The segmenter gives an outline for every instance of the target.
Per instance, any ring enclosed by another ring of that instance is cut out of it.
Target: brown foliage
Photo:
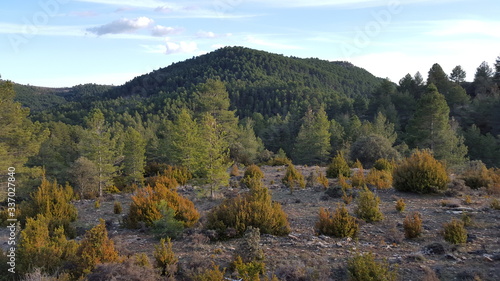
[[[349,215],[347,210],[345,206],[340,206],[340,204],[334,212],[330,212],[324,208],[320,208],[319,215],[319,219],[315,226],[316,230],[320,234],[328,235],[340,238],[347,237],[355,238],[359,230],[359,226],[355,217]]]

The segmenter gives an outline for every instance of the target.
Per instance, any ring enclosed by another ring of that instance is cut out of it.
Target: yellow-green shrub
[[[285,175],[282,180],[283,184],[289,188],[292,193],[294,191],[292,190],[296,187],[304,188],[305,186],[304,176],[297,170],[293,164],[290,164],[287,168]]]
[[[338,175],[342,175],[346,177],[350,177],[351,171],[342,153],[339,152],[332,160],[331,164],[329,164],[329,165],[326,172],[326,176],[330,178],[336,178],[340,176]]]
[[[373,253],[368,253],[363,255],[357,254],[353,257],[348,260],[347,269],[349,280],[354,281],[393,281],[397,280],[397,272],[390,269],[388,263],[385,261],[381,262],[377,262],[374,257]]]
[[[240,278],[245,281],[258,281],[260,280],[260,276],[261,274],[265,274],[265,265],[263,261],[259,261],[255,260],[248,262],[245,263],[240,256],[237,256],[233,264],[235,268],[238,273],[239,278]]]
[[[230,176],[235,177],[236,177],[240,176],[240,172],[237,164],[233,164],[231,168],[230,175]]]
[[[264,174],[260,168],[256,165],[252,164],[253,165],[248,166],[241,181],[242,185],[243,185],[249,188],[253,181],[259,182],[264,178]]]
[[[366,183],[366,181],[363,167],[360,161],[358,159],[353,166],[358,170],[355,170],[353,175],[351,177],[351,183],[353,187],[364,187]]]
[[[404,191],[420,193],[428,193],[445,190],[449,181],[449,178],[445,166],[431,155],[429,151],[422,150],[414,153],[408,158],[404,159],[394,170],[393,175],[393,184],[394,188],[400,191]]]
[[[156,184],[154,187],[148,186],[138,189],[135,195],[132,196],[132,201],[126,223],[128,227],[135,228],[141,220],[149,226],[152,226],[154,221],[159,220],[162,216],[160,208],[161,203],[165,202],[169,208],[173,209],[175,213],[175,218],[183,223],[185,227],[189,227],[195,224],[198,220],[200,216],[192,201],[178,194],[175,190],[167,188],[164,184]]]
[[[465,170],[459,177],[460,179],[464,180],[465,184],[472,189],[477,189],[482,187],[486,187],[490,186],[493,182],[491,175],[491,171],[487,169],[487,167],[480,161],[471,161],[468,166]]]
[[[221,270],[219,266],[214,263],[212,265],[212,269],[207,269],[203,272],[192,277],[193,281],[220,281],[225,280],[224,276],[225,272],[225,269]]]
[[[405,210],[406,204],[404,200],[404,199],[401,198],[396,201],[395,209],[399,212],[403,212]]]
[[[156,263],[156,267],[160,269],[161,273],[161,276],[173,277],[177,270],[177,265],[178,259],[172,249],[172,243],[170,237],[166,240],[162,238],[159,245],[155,245],[154,257]]]
[[[374,193],[367,189],[363,190],[365,191],[360,192],[359,196],[357,200],[357,206],[355,210],[355,214],[360,218],[368,222],[373,222],[380,221],[384,219],[384,217],[379,208],[380,198],[374,194]]]
[[[346,207],[338,205],[335,211],[331,213],[327,210],[323,208],[320,208],[319,215],[319,219],[316,223],[315,227],[318,234],[327,235],[340,238],[348,237],[355,238],[359,230],[359,226],[355,217],[351,216],[348,212]]]
[[[385,170],[381,170],[371,169],[367,176],[366,177],[366,183],[375,186],[379,189],[386,189],[391,187],[392,185],[393,178],[392,177],[392,173],[390,172]]]
[[[444,239],[448,242],[454,244],[462,244],[466,242],[467,240],[467,231],[464,226],[463,222],[459,220],[454,219],[450,222],[444,224],[444,232],[443,230]]]
[[[374,163],[373,168],[377,170],[382,171],[392,172],[395,165],[390,161],[386,159],[382,158],[380,158]]]
[[[416,238],[421,235],[422,229],[422,222],[421,215],[419,212],[415,212],[410,216],[410,215],[406,216],[406,217],[403,223],[404,233],[405,231],[405,237],[408,239]]]
[[[97,264],[117,261],[119,258],[118,252],[115,250],[114,243],[111,239],[109,239],[104,220],[100,219],[100,223],[85,233],[84,237],[77,249],[76,254],[78,258],[77,265],[77,272],[80,274],[87,274],[92,271]]]
[[[119,201],[115,201],[114,204],[113,208],[114,210],[114,214],[121,214],[122,212],[122,206],[120,202]]]
[[[490,203],[490,207],[495,210],[500,210],[500,201],[498,199],[494,198],[493,198]]]
[[[287,218],[279,203],[273,202],[269,193],[268,189],[258,182],[254,184],[247,194],[226,200],[221,204],[211,210],[207,217],[206,228],[216,230],[220,239],[231,238],[227,232],[228,228],[236,229],[237,235],[241,236],[249,226],[255,227],[260,229],[261,233],[277,235],[287,235],[290,231],[290,227]]]
[[[328,179],[325,175],[325,174],[319,171],[319,169],[316,171],[318,172],[317,181],[320,185],[322,185],[325,189],[328,188],[329,184]]]

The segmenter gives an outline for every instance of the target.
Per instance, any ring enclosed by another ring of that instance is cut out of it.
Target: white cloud
[[[199,30],[201,31],[197,32],[197,37],[202,38],[214,38],[219,37],[213,32],[208,32]]]
[[[183,31],[183,29],[182,28],[168,27],[159,25],[155,25],[152,30],[152,34],[153,36],[162,37],[167,35],[176,34],[177,34]]]
[[[284,49],[288,50],[295,49],[300,49],[302,48],[298,46],[285,44],[267,41],[257,38],[253,36],[249,35],[244,38],[246,42],[250,43],[250,44],[278,49]]]
[[[433,21],[428,23],[431,27],[427,34],[439,37],[443,36],[468,35],[482,35],[491,37],[496,38],[500,38],[500,21],[490,21],[468,20],[443,20],[441,21]]]
[[[188,42],[182,41],[178,43],[170,42],[166,42],[166,52],[165,52],[168,56],[168,54],[189,53],[193,53],[197,51],[198,47],[196,42]]]
[[[174,10],[171,7],[167,6],[159,6],[154,9],[155,12],[166,13],[170,13]]]
[[[88,31],[97,35],[113,34],[128,33],[133,32],[139,29],[147,27],[153,23],[152,19],[145,17],[138,17],[140,18],[131,19],[123,18],[104,25],[86,29]]]
[[[167,50],[165,45],[139,45],[144,48],[146,53],[163,54],[165,54]]]

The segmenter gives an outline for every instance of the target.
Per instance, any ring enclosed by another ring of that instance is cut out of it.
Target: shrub
[[[345,177],[343,175],[339,175],[338,179],[340,187],[345,191],[345,190],[352,189],[352,185],[348,184]]]
[[[365,166],[369,168],[373,166],[377,159],[383,158],[388,159],[398,159],[400,155],[396,149],[392,147],[392,143],[388,139],[384,137],[379,135],[372,134],[367,136],[361,136],[352,144],[350,153],[351,159],[359,159]]]
[[[472,216],[468,213],[467,212],[463,212],[461,216],[461,219],[465,227],[468,227],[472,225],[473,224],[473,220]]]
[[[131,197],[132,201],[126,223],[127,227],[135,228],[138,226],[138,222],[143,222],[152,227],[154,221],[159,220],[162,216],[160,207],[160,203],[164,201],[168,207],[174,210],[175,214],[175,219],[182,222],[185,227],[190,227],[196,223],[199,218],[199,214],[192,201],[180,195],[174,190],[168,188],[161,184],[156,184],[154,187],[148,186],[141,188]]]
[[[305,186],[304,176],[297,170],[293,164],[292,164],[287,167],[287,169],[285,175],[282,180],[283,184],[289,188],[291,192],[292,193],[293,193],[293,189],[296,187],[304,188]]]
[[[393,175],[393,185],[396,190],[420,193],[428,193],[445,190],[449,181],[445,166],[431,155],[429,151],[424,150],[413,153],[409,158],[404,159],[394,170]]]
[[[387,171],[392,173],[394,166],[394,164],[390,161],[386,159],[382,158],[380,158],[374,163],[373,168],[380,171]]]
[[[219,267],[219,266],[214,263],[212,263],[212,269],[207,269],[202,273],[196,275],[191,278],[195,281],[220,281],[225,280],[224,276],[225,272],[225,268],[221,271]]]
[[[136,262],[134,258],[129,258],[124,261],[120,263],[110,263],[97,265],[95,269],[90,274],[86,276],[85,280],[92,281],[117,280],[138,281],[158,281],[157,274],[154,269],[150,266],[144,266]]]
[[[100,218],[100,223],[85,233],[85,235],[76,252],[78,259],[78,273],[83,274],[87,274],[93,270],[97,264],[117,261],[119,257],[117,251],[115,250],[114,243],[111,239],[109,239],[104,220]]]
[[[175,179],[176,182],[181,185],[186,185],[187,181],[191,179],[192,175],[186,167],[173,166],[161,163],[152,162],[148,164],[145,168],[145,176],[147,177],[164,176],[170,179]],[[155,181],[154,183],[149,182],[150,185],[155,185]]]
[[[160,269],[161,273],[161,276],[173,277],[177,271],[177,267],[178,259],[172,249],[172,244],[170,238],[166,240],[162,238],[159,245],[155,245],[155,250],[153,255],[156,263],[156,267]]]
[[[368,222],[374,222],[383,220],[384,217],[379,208],[380,198],[372,192],[367,189],[363,190],[365,191],[360,192],[357,202],[357,206],[355,210],[355,214],[360,218]]]
[[[114,214],[121,214],[122,212],[122,206],[120,202],[119,201],[115,201],[114,204],[113,208],[114,212]]]
[[[233,235],[229,231],[233,228],[238,236],[243,234],[249,226],[255,227],[260,229],[261,233],[277,235],[287,235],[290,231],[290,227],[287,220],[287,216],[282,209],[280,203],[272,201],[271,196],[267,188],[258,183],[254,185],[247,194],[226,200],[221,204],[211,210],[207,216],[206,228],[216,230],[219,239],[229,238]]]
[[[346,207],[338,205],[335,211],[331,213],[327,210],[323,208],[320,208],[319,215],[319,219],[315,226],[318,234],[327,235],[340,238],[348,237],[355,238],[359,230],[359,226],[356,220],[353,216],[349,215]]]
[[[184,229],[184,224],[180,221],[175,219],[175,213],[173,209],[169,208],[166,202],[162,201],[160,204],[159,208],[162,215],[161,218],[153,222],[152,231],[156,236],[158,238],[166,238],[166,237],[175,239],[181,234]]]
[[[145,181],[145,185],[154,186],[158,184],[164,185],[165,187],[169,189],[173,189],[178,188],[179,184],[176,179],[172,177],[168,177],[164,175],[157,175],[147,178]]]
[[[328,179],[325,175],[325,174],[319,171],[319,168],[317,171],[318,176],[317,177],[317,182],[326,189],[329,185]]]
[[[465,170],[459,177],[460,179],[464,180],[465,184],[472,189],[477,189],[482,187],[486,187],[490,186],[493,182],[490,172],[484,164],[480,161],[470,161],[468,166]]]
[[[351,171],[342,153],[338,152],[336,156],[332,159],[332,163],[329,165],[326,172],[326,176],[330,178],[336,178],[340,175],[347,177],[350,177]]]
[[[403,212],[405,210],[406,204],[404,200],[404,199],[401,198],[397,200],[396,203],[395,207],[398,212]]]
[[[347,269],[349,280],[354,281],[364,281],[368,280],[375,281],[393,281],[397,280],[397,275],[396,271],[391,270],[387,262],[385,261],[381,262],[377,262],[374,257],[373,253],[368,253],[363,255],[357,254],[353,257],[348,260]]]
[[[351,183],[353,187],[364,187],[366,183],[366,181],[363,167],[360,161],[358,160],[357,159],[354,166],[357,170],[354,171],[354,173],[351,178]]]
[[[274,157],[265,163],[266,165],[273,166],[284,166],[292,164],[292,162],[289,158],[285,157],[281,157],[277,156],[278,157]]]
[[[384,170],[371,169],[366,178],[366,183],[374,186],[378,188],[379,189],[386,189],[391,187],[392,185],[393,178],[392,177],[392,173],[388,171]]]
[[[420,236],[422,231],[422,222],[421,215],[419,212],[415,212],[410,216],[411,215],[406,216],[406,217],[403,223],[404,233],[405,231],[405,236],[407,239],[411,239],[416,238]]]
[[[237,164],[233,164],[230,172],[230,176],[234,177],[238,177],[240,176],[240,172]]]
[[[467,231],[464,226],[463,222],[459,220],[454,219],[450,222],[444,224],[444,232],[443,230],[444,239],[448,242],[454,244],[461,244],[466,242],[467,238]]]
[[[500,210],[500,200],[499,200],[495,198],[493,199],[492,199],[490,203],[490,207],[495,210]]]
[[[264,253],[260,244],[260,232],[259,228],[254,228],[251,226],[249,226],[246,231],[244,235],[242,243],[241,242],[237,250],[237,251],[244,262],[248,262],[252,261],[257,260],[257,261],[265,259]]]
[[[237,256],[233,264],[235,268],[238,273],[239,279],[247,281],[260,280],[260,276],[261,274],[265,274],[265,265],[263,261],[259,261],[255,260],[245,263],[243,261],[241,257]]]
[[[253,165],[248,166],[241,181],[242,185],[248,188],[253,184],[255,184],[252,182],[259,182],[264,178],[264,174],[260,168],[256,165],[252,164]]]
[[[61,268],[75,260],[75,254],[77,246],[76,242],[72,240],[67,240],[62,225],[51,232],[49,231],[50,219],[40,214],[35,218],[28,218],[25,227],[20,236],[19,247],[17,251],[19,264],[18,262],[19,272],[23,273],[35,268],[42,268],[44,272],[50,274],[54,273]]]

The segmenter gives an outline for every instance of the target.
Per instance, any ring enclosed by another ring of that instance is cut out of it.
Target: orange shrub
[[[371,169],[366,178],[366,183],[375,186],[379,189],[386,189],[391,187],[392,185],[392,173],[388,171],[384,170]]]
[[[357,235],[359,228],[356,218],[348,214],[348,212],[345,206],[340,206],[340,204],[334,212],[330,212],[324,208],[320,208],[319,215],[319,219],[315,226],[316,230],[320,234],[328,235],[340,238],[349,237],[354,237]]]

